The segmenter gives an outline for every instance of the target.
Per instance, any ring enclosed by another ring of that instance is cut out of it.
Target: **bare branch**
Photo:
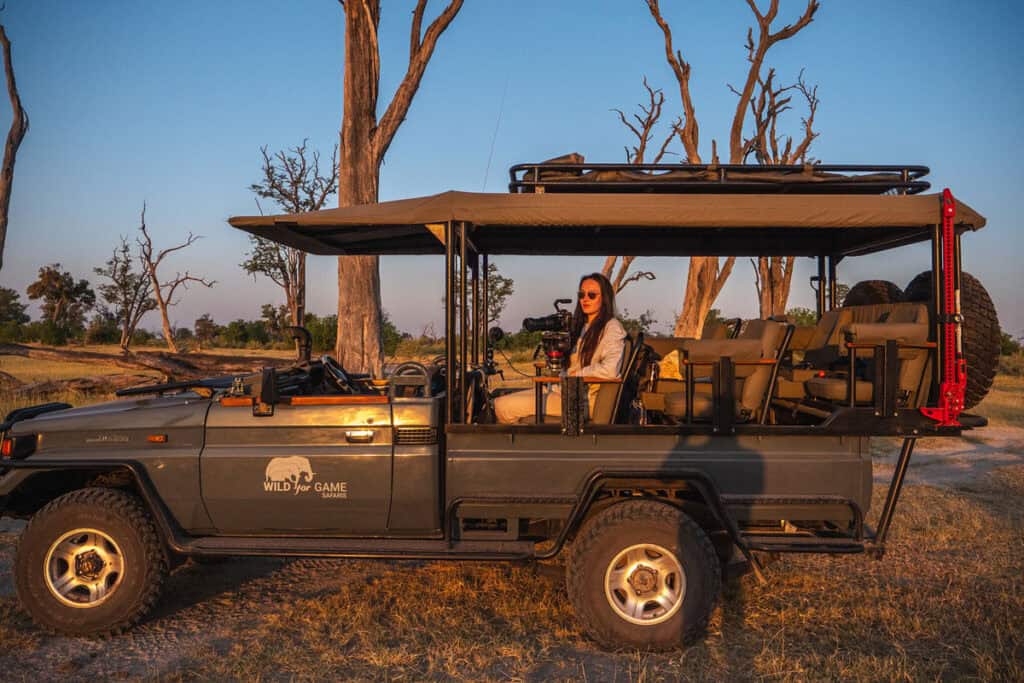
[[[804,79],[804,72],[802,68],[795,87],[806,99],[808,107],[808,115],[802,119],[804,130],[804,137],[795,150],[790,154],[788,163],[805,162],[809,146],[818,135],[813,129],[815,115],[819,102],[817,94],[817,85],[809,88]]]
[[[428,27],[416,50],[410,53],[408,68],[389,105],[372,134],[372,142],[377,161],[382,160],[399,126],[406,116],[414,95],[418,89],[427,65],[435,48],[438,38],[445,31],[462,7],[463,0],[451,0],[448,6]],[[379,74],[379,55],[378,53],[377,74]],[[413,24],[418,20],[415,13]],[[418,18],[422,21],[422,12]]]
[[[766,54],[772,45],[793,36],[810,23],[819,7],[818,0],[808,0],[807,8],[795,24],[785,26],[777,32],[771,32],[771,24],[778,14],[779,0],[771,0],[769,10],[762,15],[754,0],[747,0],[757,22],[758,35],[755,41],[753,28],[748,30],[747,40],[748,60],[750,64],[745,84],[738,94],[738,100],[730,132],[730,163],[742,163],[746,153],[749,153],[749,147],[744,144],[743,135],[743,125],[747,110],[755,88],[760,78],[760,71]]]
[[[691,66],[683,59],[681,51],[674,50],[671,29],[662,16],[658,0],[646,0],[651,15],[663,33],[666,58],[676,77],[678,83],[683,110],[683,126],[677,131],[686,152],[688,161],[692,163],[700,163],[699,148],[699,129],[689,87],[689,81]]]
[[[615,292],[618,293],[622,291],[626,286],[632,282],[642,280],[640,279],[651,280],[655,280],[656,276],[653,272],[647,271],[637,271],[617,285]]]
[[[615,265],[618,258],[617,256],[607,256],[601,271],[605,278],[611,279],[613,270]]]
[[[421,42],[422,22],[427,3],[427,0],[418,0],[417,4],[414,10],[410,33],[410,48],[409,50],[410,58],[419,50]]]

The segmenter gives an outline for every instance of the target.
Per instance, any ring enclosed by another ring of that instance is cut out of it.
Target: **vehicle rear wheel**
[[[721,587],[721,568],[713,545],[699,525],[682,511],[666,503],[638,500],[616,504],[602,511],[586,522],[576,539],[567,567],[567,588],[579,618],[588,635],[605,647],[613,649],[627,647],[662,650],[675,648],[700,636],[704,631]]]
[[[121,632],[137,623],[156,604],[167,572],[167,556],[152,519],[137,498],[124,491],[105,488],[87,488],[71,492],[52,501],[35,514],[23,533],[17,549],[14,571],[17,594],[22,605],[39,625],[50,630],[70,635],[108,635]]]
[[[1000,348],[1001,330],[995,308],[990,296],[977,278],[965,272],[961,274],[961,310],[963,317],[963,350],[967,365],[967,383],[965,395],[965,408],[970,409],[982,401],[991,388],[998,366]],[[904,293],[904,301],[926,303],[932,311],[932,271],[926,271],[917,275],[908,285]]]
[[[881,280],[868,280],[856,283],[848,292],[843,302],[844,307],[848,306],[882,304],[900,302],[903,293],[898,286],[889,281]]]

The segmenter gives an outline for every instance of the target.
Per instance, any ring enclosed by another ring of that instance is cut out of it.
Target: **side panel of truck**
[[[593,434],[575,435],[484,432],[448,434],[446,481],[446,500],[534,496],[540,498],[579,497],[586,482],[597,472],[649,471],[653,476],[668,476],[680,470],[696,470],[709,477],[724,498],[829,496],[849,499],[866,512],[871,504],[872,468],[867,437],[790,436],[696,436]],[[726,506],[736,519],[802,518],[792,510],[785,514],[774,506],[735,504]],[[825,510],[819,508],[803,513],[805,518],[848,519],[850,511],[840,506]]]

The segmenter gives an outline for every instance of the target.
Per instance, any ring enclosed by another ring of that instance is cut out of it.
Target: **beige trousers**
[[[498,397],[494,401],[495,415],[498,423],[507,424],[515,424],[523,417],[533,417],[535,412],[535,389],[530,389],[515,392]],[[560,387],[554,385],[544,391],[544,414],[550,416],[561,417],[561,396]],[[593,411],[594,394],[590,393],[587,407],[588,411]]]

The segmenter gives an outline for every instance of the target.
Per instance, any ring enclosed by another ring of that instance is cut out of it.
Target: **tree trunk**
[[[755,284],[758,296],[760,317],[764,319],[772,317],[785,315],[795,261],[795,257],[763,257],[758,257],[755,267]]]
[[[373,141],[376,119],[379,67],[376,38],[376,25],[379,14],[379,2],[349,3],[346,7],[344,94],[343,120],[340,136],[338,198],[340,207],[377,202],[378,197],[379,158]],[[377,256],[339,256],[338,261],[338,311],[336,355],[343,367],[355,373],[381,373],[383,363],[379,261]]]
[[[0,24],[0,46],[2,46],[3,58],[8,93],[12,108],[12,121],[6,140],[0,177],[0,268],[3,263],[3,253],[8,223],[8,214],[14,175],[16,156],[21,143],[28,130],[29,122],[27,114],[23,108],[17,88],[12,62],[10,44],[3,26]]]
[[[173,337],[169,320],[168,311],[168,304],[162,292],[154,270],[150,270],[150,277],[153,283],[154,296],[156,300],[161,317],[163,335],[169,351],[176,354],[180,352]]]
[[[718,257],[691,257],[688,272],[682,312],[676,322],[673,336],[699,338],[702,333],[705,320],[717,297],[729,276],[735,261],[735,257],[728,257],[720,268]]]

